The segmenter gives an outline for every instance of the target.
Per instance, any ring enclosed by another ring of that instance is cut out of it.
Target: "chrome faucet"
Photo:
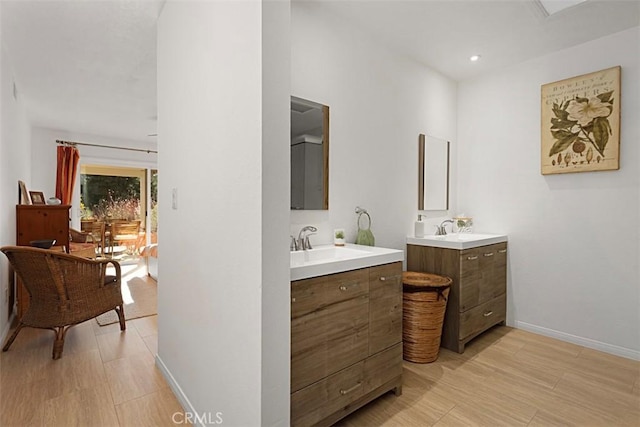
[[[304,226],[300,231],[297,239],[292,238],[292,242],[290,246],[291,249],[296,251],[299,250],[305,250],[312,249],[312,246],[310,242],[309,236],[317,232],[317,228],[313,226]],[[312,232],[308,234],[306,232]]]
[[[442,235],[440,236],[447,235],[447,232],[445,227],[447,223],[453,224],[452,225],[452,233],[453,231],[453,227],[454,221],[449,219],[442,221],[442,223],[438,226],[435,227],[437,228],[436,235]]]

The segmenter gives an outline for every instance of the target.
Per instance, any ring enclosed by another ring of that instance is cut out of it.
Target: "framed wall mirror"
[[[315,102],[291,96],[291,139],[290,143],[291,157],[291,210],[328,210],[329,137],[329,107]]]
[[[419,172],[418,209],[427,211],[442,210],[449,210],[449,173],[450,151],[450,142],[445,140],[421,134],[419,136]]]

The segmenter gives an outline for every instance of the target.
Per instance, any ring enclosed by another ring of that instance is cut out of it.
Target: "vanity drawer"
[[[364,362],[361,361],[326,378],[296,392],[291,395],[291,426],[309,426],[315,424],[364,395]]]
[[[389,294],[402,290],[402,262],[396,262],[395,263],[385,264],[379,266],[371,267],[369,269],[370,292],[373,292],[370,285],[374,283],[378,284],[385,285],[386,293]],[[394,285],[400,288],[393,288]]]
[[[479,301],[479,284],[481,276],[480,264],[481,248],[472,248],[460,252],[459,261],[460,270],[459,287],[459,312],[463,312],[478,305]]]
[[[291,282],[291,318],[293,319],[313,312],[335,303],[367,295],[369,290],[369,269],[362,269],[352,271],[302,280]]]
[[[365,383],[364,392],[367,393],[393,380],[402,376],[403,370],[402,359],[403,355],[402,350],[402,343],[398,343],[392,347],[370,357],[365,360],[364,365],[364,379]]]
[[[459,311],[464,312],[488,301],[506,292],[506,261],[507,243],[505,242],[461,251],[460,258],[460,282]]]
[[[402,341],[402,263],[398,262],[370,268],[369,281],[370,320],[369,339],[369,355],[373,354]]]
[[[479,303],[483,303],[505,293],[506,291],[506,271],[507,243],[505,242],[480,248],[480,264],[481,276],[478,284],[479,292]]]
[[[306,315],[292,319],[291,324],[291,392],[296,391],[313,383],[368,356],[369,316],[369,299],[367,294],[358,297],[339,302],[320,309]]]
[[[506,294],[503,294],[498,297],[460,314],[460,322],[458,338],[461,340],[505,320],[506,316]]]

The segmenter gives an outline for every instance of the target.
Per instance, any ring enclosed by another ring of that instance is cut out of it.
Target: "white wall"
[[[290,408],[290,275],[288,246],[289,242],[287,232],[290,220],[289,186],[290,168],[289,144],[282,141],[288,141],[290,133],[290,59],[291,55],[290,12],[290,1],[263,1],[262,6],[262,82],[263,86],[262,107],[262,307],[262,379],[261,426],[289,426]]]
[[[198,414],[221,412],[225,425],[288,424],[288,319],[289,285],[287,233],[288,229],[288,143],[288,74],[281,49],[288,49],[287,15],[263,16],[263,2],[166,2],[159,20],[158,39],[158,95],[159,165],[162,175],[159,181],[161,258],[159,264],[159,337],[157,361],[185,406]],[[177,191],[177,209],[172,209],[170,201],[174,187]],[[262,59],[270,57],[270,48],[275,48],[273,63]],[[270,82],[262,79],[275,76],[280,69],[282,76]],[[284,36],[284,46],[272,46]],[[272,125],[262,125],[268,119],[275,121]],[[274,147],[277,139],[285,148]],[[272,11],[265,5],[265,15]],[[282,30],[271,25],[285,25]]]
[[[157,143],[153,141],[143,142],[60,130],[34,127],[31,134],[31,156],[33,189],[43,191],[46,197],[55,197],[55,191],[57,155],[57,140],[121,147],[148,149],[157,151]],[[157,154],[87,146],[77,146],[80,153],[80,160],[79,167],[83,164],[99,164],[103,165],[153,168],[157,168]],[[78,172],[72,204],[72,226],[78,228],[80,215],[79,205],[80,195],[80,181]]]
[[[452,183],[455,189],[456,101],[456,83],[428,68],[390,51],[337,16],[328,16],[311,2],[292,2],[292,95],[328,105],[330,114],[329,211],[291,211],[291,233],[296,235],[301,226],[310,224],[319,227],[318,235],[311,238],[312,244],[332,243],[333,228],[345,228],[347,242],[354,242],[357,232],[355,206],[365,207],[373,217],[372,230],[376,238],[376,246],[405,249],[405,237],[413,232],[413,224],[417,217],[418,189],[418,134],[425,133],[452,141]],[[426,232],[434,232],[432,224],[439,223],[448,212],[430,212]],[[451,212],[455,214],[455,192],[451,193]]]
[[[35,189],[31,186],[30,145],[30,128],[28,123],[24,106],[20,94],[18,81],[16,85],[18,89],[17,100],[13,96],[13,89],[14,77],[9,56],[4,46],[0,43],[1,47],[0,52],[0,246],[7,245],[16,245],[16,223],[15,206],[18,202],[18,180],[24,181],[28,189]],[[9,329],[8,308],[8,302],[5,295],[9,285],[8,261],[4,255],[0,255],[0,338],[3,342]]]
[[[630,357],[640,358],[640,293],[639,258],[640,226],[639,198],[640,157],[638,120],[640,109],[639,28],[629,30],[523,63],[459,85],[458,112],[458,207],[474,217],[476,228],[488,231],[508,233],[509,240],[508,324]],[[618,65],[622,66],[621,162],[619,171],[612,171],[542,176],[540,172],[540,86],[544,84]]]

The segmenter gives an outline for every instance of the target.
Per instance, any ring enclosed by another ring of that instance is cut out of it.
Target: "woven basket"
[[[438,356],[447,301],[452,280],[446,277],[428,273],[403,272],[403,356],[405,360],[416,363],[427,363],[435,361]]]

